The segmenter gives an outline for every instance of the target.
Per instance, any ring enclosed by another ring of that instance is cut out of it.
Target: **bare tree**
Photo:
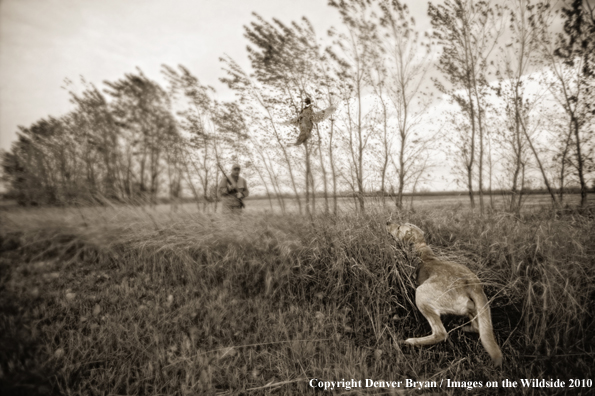
[[[113,82],[105,81],[108,88],[107,92],[113,99],[111,103],[111,111],[121,128],[127,130],[133,143],[133,156],[138,158],[139,170],[139,190],[142,195],[148,196],[150,204],[155,204],[159,186],[159,177],[163,169],[161,159],[163,148],[160,142],[166,135],[176,133],[173,117],[169,111],[167,103],[169,99],[165,91],[156,83],[147,78],[139,69],[137,74],[126,74],[124,78]]]
[[[499,6],[493,6],[488,2],[468,0],[446,0],[444,4],[438,5],[429,4],[428,12],[434,31],[433,36],[441,45],[443,50],[439,61],[438,68],[450,83],[449,89],[436,79],[435,83],[439,90],[448,95],[459,105],[462,112],[468,117],[471,130],[470,161],[468,176],[468,187],[472,208],[475,204],[471,177],[476,158],[476,138],[478,145],[478,177],[480,204],[480,209],[483,214],[483,180],[485,111],[488,86],[487,77],[492,53],[502,32],[502,14]]]
[[[536,54],[537,46],[536,35],[537,31],[531,21],[533,17],[532,8],[528,0],[510,0],[506,6],[506,14],[510,34],[507,41],[498,49],[501,55],[497,75],[498,79],[497,96],[503,100],[503,113],[505,127],[500,129],[501,145],[506,153],[504,158],[509,158],[511,165],[510,173],[512,174],[510,203],[509,210],[514,211],[520,210],[523,193],[525,171],[527,164],[527,142],[524,132],[524,126],[529,120],[529,115],[540,93],[533,95],[533,101],[528,98],[525,92],[527,85],[531,83],[531,79],[528,75]]]
[[[399,184],[396,201],[396,206],[402,209],[403,201],[403,193],[408,177],[407,171],[416,167],[410,164],[416,162],[420,163],[425,162],[420,158],[415,156],[422,147],[428,148],[429,143],[434,137],[430,135],[420,136],[418,128],[429,107],[430,101],[423,98],[421,87],[427,76],[430,65],[430,49],[429,44],[420,41],[419,32],[415,30],[415,20],[411,17],[407,5],[396,1],[382,1],[381,6],[381,23],[385,33],[380,43],[388,57],[388,85],[389,97],[393,105],[396,117],[398,145],[398,162],[397,171]]]
[[[552,14],[548,3],[544,4],[539,8],[533,21],[540,34],[540,47],[543,63],[549,73],[550,77],[548,86],[553,96],[564,110],[568,121],[569,139],[572,149],[571,155],[564,157],[576,171],[581,193],[581,207],[587,204],[587,183],[586,174],[593,166],[592,150],[585,150],[585,143],[592,141],[594,126],[593,104],[595,85],[595,18],[593,6],[587,0],[574,0],[565,3],[561,13],[564,20],[564,33],[556,36],[552,30]]]
[[[360,211],[365,211],[364,158],[370,137],[373,131],[373,126],[365,122],[370,114],[366,114],[364,108],[364,92],[367,87],[367,79],[369,68],[371,64],[370,53],[366,47],[374,38],[376,31],[376,26],[372,21],[370,15],[371,11],[368,2],[359,0],[347,1],[342,0],[338,1],[330,0],[329,4],[337,9],[347,30],[347,34],[337,34],[334,44],[340,52],[341,57],[334,51],[333,59],[338,60],[341,67],[339,77],[348,81],[350,91],[347,96],[351,98],[347,103],[346,119],[344,123],[345,133],[348,138],[349,157],[351,161],[350,166],[355,183],[351,183],[356,193]]]

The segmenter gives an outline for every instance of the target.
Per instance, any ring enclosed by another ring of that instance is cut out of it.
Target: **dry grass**
[[[0,253],[0,381],[5,392],[25,394],[181,394],[300,394],[308,392],[307,379],[437,380],[478,381],[529,378],[593,378],[592,364],[595,352],[594,218],[576,214],[553,215],[545,211],[519,218],[497,213],[481,218],[462,209],[448,208],[402,213],[398,218],[417,224],[428,233],[430,243],[440,255],[463,262],[479,273],[491,300],[495,332],[505,357],[503,370],[495,370],[477,337],[460,331],[465,318],[445,318],[449,341],[427,348],[403,347],[396,341],[429,333],[429,327],[414,305],[414,268],[417,259],[411,251],[396,246],[383,230],[387,215],[381,211],[364,215],[344,214],[334,218],[247,214],[239,220],[210,215],[119,208],[64,212],[43,210],[3,213]],[[577,394],[576,389],[563,389],[559,393]],[[458,389],[443,390],[448,394],[460,394]],[[518,389],[517,393],[532,393],[531,389]]]

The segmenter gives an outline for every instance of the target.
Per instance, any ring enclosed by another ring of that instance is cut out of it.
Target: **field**
[[[248,210],[241,218],[229,218],[218,213],[199,213],[195,205],[185,204],[173,212],[168,204],[154,208],[10,208],[0,211],[0,394],[144,395],[255,394],[287,395],[313,393],[309,380],[361,382],[361,387],[334,389],[337,394],[457,394],[469,392],[481,394],[593,394],[595,348],[595,221],[593,211],[572,209],[577,197],[569,197],[570,207],[554,213],[543,196],[531,196],[521,216],[495,210],[482,217],[468,209],[466,196],[415,198],[413,209],[391,214],[393,220],[411,222],[425,229],[429,244],[439,256],[466,264],[478,274],[490,299],[495,335],[505,357],[501,370],[493,367],[477,336],[460,330],[467,318],[443,317],[449,336],[448,341],[422,349],[405,346],[398,341],[429,334],[430,327],[414,305],[416,256],[408,246],[399,246],[384,232],[388,211],[372,200],[365,215],[354,212],[344,199],[339,216],[322,215],[323,199],[317,199],[317,216],[271,213],[267,200],[247,200]],[[562,388],[523,387],[520,379],[564,380]],[[366,386],[366,381],[403,381],[400,388]],[[409,379],[432,387],[421,390],[406,386]],[[502,389],[504,380],[518,382],[517,388]]]
[[[404,196],[403,201],[404,207],[408,209],[430,209],[440,207],[450,207],[459,206],[461,209],[466,208],[470,208],[469,198],[466,193],[462,193],[454,194],[453,193],[441,195],[424,194],[412,196]],[[551,206],[551,199],[549,195],[545,194],[532,194],[524,196],[522,204],[525,210],[540,209],[546,206]],[[273,202],[273,210],[267,199],[261,198],[259,199],[246,201],[246,210],[249,212],[280,212],[280,208],[277,202]],[[358,205],[353,198],[344,198],[338,198],[338,207],[344,211],[353,211]],[[498,209],[508,208],[510,203],[510,195],[504,195],[494,194],[494,206]],[[567,194],[564,199],[564,203],[571,206],[575,206],[579,204],[580,200],[580,195],[576,194]],[[374,207],[382,207],[382,201],[380,197],[366,198],[366,205]],[[287,200],[286,208],[287,212],[298,212],[298,206],[295,200]],[[316,210],[319,212],[324,212],[325,204],[325,200],[321,197],[316,197]],[[390,198],[386,196],[386,207],[390,208],[394,201]],[[594,195],[590,195],[587,200],[591,205],[595,200]],[[485,206],[490,206],[490,198],[486,195],[485,200]],[[187,210],[193,211],[195,205],[186,204]],[[332,208],[333,203],[330,197],[328,203],[330,208]],[[476,196],[476,205],[479,206],[479,198]]]

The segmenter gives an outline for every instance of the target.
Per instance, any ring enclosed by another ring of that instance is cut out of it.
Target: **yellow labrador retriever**
[[[426,337],[406,339],[405,343],[411,345],[429,345],[444,341],[447,337],[447,333],[440,319],[441,314],[467,315],[471,320],[470,325],[463,328],[464,331],[478,332],[482,343],[496,366],[502,366],[502,353],[494,337],[489,304],[479,279],[472,271],[463,265],[453,262],[439,260],[426,244],[423,231],[413,224],[406,223],[401,225],[388,221],[386,230],[397,240],[413,244],[416,251],[420,254],[421,262],[417,270],[416,305],[430,324],[432,329],[432,334]]]

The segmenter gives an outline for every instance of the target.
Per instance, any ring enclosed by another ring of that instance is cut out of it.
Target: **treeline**
[[[22,204],[72,204],[112,200],[126,201],[141,198],[155,199],[160,186],[160,177],[165,167],[170,177],[168,181],[170,193],[174,196],[179,192],[182,172],[176,151],[179,139],[178,129],[170,108],[168,94],[158,85],[140,73],[127,75],[123,79],[113,82],[106,82],[106,94],[89,84],[81,95],[70,92],[75,109],[62,117],[43,119],[27,128],[20,128],[18,139],[3,159],[4,172],[9,178],[12,195]]]
[[[65,205],[103,202],[154,203],[163,195],[173,202],[190,193],[201,208],[216,200],[215,186],[232,162],[240,162],[245,176],[266,195],[271,205],[285,210],[288,194],[294,197],[301,212],[336,211],[339,192],[351,191],[363,212],[367,194],[377,190],[383,202],[393,201],[400,209],[405,191],[416,191],[430,176],[440,157],[446,156],[460,185],[467,189],[473,207],[478,199],[481,212],[489,203],[483,198],[497,189],[511,192],[508,210],[519,211],[523,197],[530,189],[544,186],[555,205],[561,205],[568,186],[579,186],[582,205],[586,204],[588,185],[594,173],[594,91],[595,18],[592,6],[585,0],[566,1],[560,9],[547,2],[448,0],[439,5],[429,4],[430,33],[419,32],[406,4],[398,1],[328,1],[339,13],[344,24],[320,37],[306,18],[287,25],[275,19],[269,22],[258,16],[245,28],[251,72],[244,71],[231,57],[222,57],[223,81],[237,96],[234,102],[219,102],[212,87],[204,86],[187,68],[163,66],[164,86],[148,78],[139,70],[116,81],[106,81],[102,89],[84,82],[82,93],[70,92],[74,109],[64,116],[46,118],[19,130],[17,142],[2,157],[3,174],[12,195],[21,204]],[[287,147],[298,135],[295,127],[282,124],[300,113],[307,96],[321,109],[337,103],[339,109],[330,119],[315,125],[311,139],[303,147]],[[446,101],[438,108],[434,90]]]

